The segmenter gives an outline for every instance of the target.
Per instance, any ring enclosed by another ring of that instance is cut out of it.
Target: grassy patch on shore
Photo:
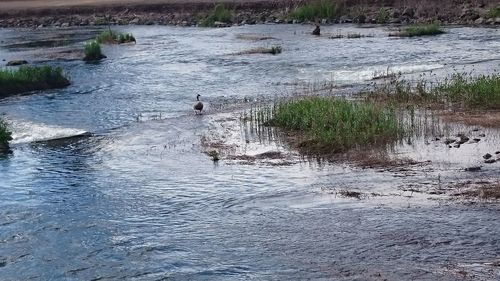
[[[37,90],[42,90],[54,88],[60,88],[68,86],[70,83],[68,78],[64,74],[62,69],[58,67],[55,68],[50,66],[33,67],[29,66],[22,66],[16,70],[0,70],[0,96],[4,96]]]
[[[400,37],[411,37],[426,36],[437,35],[445,33],[445,32],[441,27],[441,26],[435,23],[431,23],[433,24],[422,24],[412,25],[405,28],[401,31],[397,33],[393,33],[389,35],[391,36]]]
[[[413,83],[403,80],[398,77],[394,77],[387,83],[379,86],[369,95],[369,99],[376,99],[401,104],[415,104],[426,105],[435,104],[445,106],[454,106],[455,108],[472,109],[489,109],[500,110],[500,74],[472,76],[471,74],[460,73],[456,73],[442,81],[433,84],[429,84],[424,81],[420,81]]]
[[[135,37],[131,34],[127,33],[121,33],[110,30],[105,30],[96,37],[96,41],[100,44],[121,44],[126,43],[137,42],[136,41]]]
[[[101,45],[96,41],[90,41],[85,44],[84,51],[85,56],[83,60],[88,62],[93,61],[98,61],[106,57],[102,54]]]
[[[298,147],[314,152],[337,153],[361,145],[383,144],[398,139],[404,131],[403,125],[393,108],[370,102],[355,102],[337,98],[313,97],[299,100],[285,102],[275,105],[270,119],[267,123],[272,126],[277,126],[289,131],[299,131],[305,134],[306,140],[300,143]]]
[[[335,17],[339,12],[337,5],[332,1],[327,1],[323,0],[316,2],[303,5],[296,8],[290,13],[290,17],[297,20],[302,21],[313,21],[321,19],[331,19]]]
[[[4,119],[0,118],[0,144],[4,144],[8,143],[8,141],[12,140],[12,134],[9,129],[8,126],[7,122]]]
[[[209,15],[204,19],[200,22],[200,26],[205,27],[214,27],[216,22],[229,23],[231,23],[232,19],[232,12],[228,9],[222,4],[217,4],[211,14]]]

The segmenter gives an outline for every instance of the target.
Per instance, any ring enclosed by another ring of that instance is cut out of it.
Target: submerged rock
[[[7,66],[18,66],[27,64],[29,63],[25,60],[12,60],[7,63]]]
[[[8,142],[0,142],[0,155],[12,153],[12,151],[10,149]]]
[[[489,159],[493,156],[492,155],[488,153],[484,155],[483,158],[485,159]]]
[[[488,164],[492,164],[496,162],[498,160],[492,159],[487,159],[489,160],[485,160],[484,163]]]

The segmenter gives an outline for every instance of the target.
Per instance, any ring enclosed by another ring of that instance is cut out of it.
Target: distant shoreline
[[[79,0],[69,2],[65,0],[8,0],[0,2],[0,27],[17,27],[26,28],[49,27],[89,26],[108,25],[126,25],[130,24],[145,25],[166,25],[195,26],[212,11],[216,3],[222,3],[233,12],[232,22],[226,25],[233,25],[267,23],[299,23],[289,17],[290,11],[305,3],[315,1],[299,0],[226,0],[222,1],[204,0],[150,0],[146,5],[139,0]],[[451,0],[436,1],[432,0],[423,1],[419,0],[410,1],[396,0],[377,1],[368,5],[360,5],[358,1],[348,0],[338,1],[341,11],[338,17],[327,19],[317,19],[324,24],[347,23],[377,23],[377,15],[383,8],[388,14],[388,24],[409,24],[413,23],[439,21],[445,25],[500,25],[500,18],[487,18],[489,9],[497,5],[495,0],[485,0],[480,4],[467,4],[457,5]]]

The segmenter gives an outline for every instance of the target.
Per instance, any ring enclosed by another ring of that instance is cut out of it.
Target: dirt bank
[[[211,12],[215,4],[214,0],[153,0],[146,2],[139,0],[77,0],[73,1],[57,0],[9,0],[0,2],[0,27],[39,27],[48,26],[63,27],[72,26],[103,25],[108,23],[120,25],[133,24],[185,25],[189,26],[196,25]],[[426,22],[438,20],[446,24],[500,24],[500,18],[491,15],[490,10],[497,4],[495,0],[486,0],[469,2],[451,0],[435,1],[430,0],[418,1],[389,0],[381,1],[374,1],[369,4],[362,4],[358,1],[350,0],[335,1],[337,12],[335,17],[328,19],[316,19],[326,24],[343,22],[376,23],[380,21],[381,9],[386,20],[384,23],[403,24],[418,22]],[[248,1],[238,0],[225,0],[216,2],[222,3],[233,12],[230,24],[279,23],[291,23],[296,22],[289,16],[289,12],[298,6],[311,1],[305,0],[252,0]]]

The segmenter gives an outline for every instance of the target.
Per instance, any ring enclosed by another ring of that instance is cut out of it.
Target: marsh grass
[[[301,21],[313,21],[321,19],[331,19],[337,16],[339,12],[338,6],[332,1],[327,1],[323,0],[316,2],[303,5],[296,8],[291,12],[289,16],[294,19]]]
[[[7,144],[11,139],[12,141],[12,134],[9,129],[8,126],[7,122],[2,118],[0,118],[0,144]]]
[[[412,83],[397,76],[391,78],[388,83],[378,85],[372,93],[368,97],[367,99],[387,101],[398,104],[406,104],[451,106],[455,108],[470,109],[487,109],[500,110],[500,74],[484,75],[474,76],[470,73],[456,73],[440,82],[429,83],[422,80]]]
[[[311,97],[292,101],[283,102],[275,105],[271,113],[263,111],[261,119],[269,119],[265,124],[282,128],[288,131],[300,132],[305,134],[305,141],[300,142],[299,147],[308,151],[315,152],[333,153],[342,152],[354,147],[363,145],[384,144],[399,139],[404,132],[404,125],[393,108],[370,102],[349,101],[341,98]]]
[[[37,90],[43,90],[55,88],[60,88],[68,86],[70,83],[69,79],[65,76],[62,69],[58,67],[44,66],[38,67],[26,66],[22,66],[16,70],[0,70],[0,96],[4,96]]]
[[[98,61],[104,58],[106,58],[102,53],[101,47],[100,44],[96,41],[90,41],[85,44],[84,51],[85,56],[83,60],[89,62],[94,61]]]
[[[401,31],[397,33],[390,34],[389,36],[402,37],[413,37],[426,36],[437,35],[445,33],[445,32],[440,25],[435,23],[430,23],[432,24],[421,24],[413,25],[406,27]]]
[[[215,22],[230,23],[231,23],[232,19],[232,12],[228,9],[222,4],[217,4],[211,14],[209,15],[204,19],[200,22],[200,26],[205,27],[211,27],[215,26]]]
[[[105,30],[96,37],[96,41],[100,44],[120,44],[127,43],[136,42],[136,41],[135,37],[131,34],[127,33],[120,33],[115,31],[109,30]]]

